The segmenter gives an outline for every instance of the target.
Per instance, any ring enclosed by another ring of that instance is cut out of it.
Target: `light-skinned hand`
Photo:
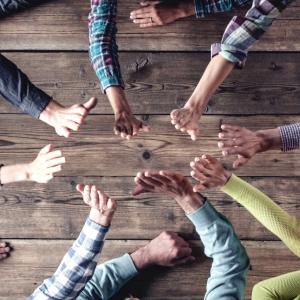
[[[110,225],[117,207],[116,201],[108,197],[105,192],[98,188],[94,185],[90,185],[78,184],[76,187],[77,191],[78,191],[82,194],[84,202],[91,207],[90,216],[89,214],[90,219],[96,223],[106,227]]]
[[[8,243],[4,242],[0,242],[0,260],[1,260],[8,257],[10,252],[11,252],[11,248]]]

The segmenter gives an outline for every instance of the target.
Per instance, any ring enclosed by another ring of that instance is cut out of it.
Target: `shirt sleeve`
[[[282,151],[288,151],[300,148],[300,123],[297,123],[289,125],[279,127],[282,143]]]
[[[44,110],[49,103],[52,98],[44,92],[35,86],[28,78],[15,64],[0,54],[0,95],[7,101],[24,112],[32,116],[33,117],[38,118],[43,110]]]
[[[221,190],[230,196],[242,205],[261,223],[274,234],[279,237],[294,254],[300,257],[300,220],[284,211],[280,206],[273,202],[270,198],[260,191],[243,180],[233,174],[227,183]]]
[[[116,41],[117,25],[116,27],[117,4],[117,0],[91,0],[91,11],[89,15],[89,38],[90,42],[89,51],[92,65],[100,82],[103,91],[111,86],[120,86],[124,88],[124,83],[122,78],[120,66],[118,58],[118,47]]]
[[[130,280],[138,274],[138,272],[129,254],[126,254],[120,257],[106,262],[98,266],[97,267],[93,276],[79,296],[77,300],[109,299],[113,296]]]
[[[85,286],[92,276],[96,267],[98,258],[103,246],[105,236],[108,230],[108,228],[97,224],[88,218],[78,238],[64,257],[57,270],[52,277],[45,280],[42,285],[38,287],[32,295],[27,300],[66,300],[75,299]]]
[[[239,68],[243,67],[246,61],[249,49],[253,46],[253,44],[259,40],[271,26],[274,20],[278,18],[283,10],[295,0],[254,0],[253,4],[250,10],[247,12],[245,17],[241,17],[235,16],[231,21],[224,32],[222,40],[220,44],[218,43],[212,45],[211,52],[212,57],[218,54],[222,55],[227,60],[235,64]]]
[[[221,300],[234,299],[244,300],[244,293],[246,285],[246,277],[249,266],[249,259],[245,249],[237,237],[230,222],[222,215],[216,211],[210,203],[207,200],[204,205],[194,213],[187,215],[194,225],[203,243],[205,254],[213,259],[210,275],[207,284],[207,289],[204,300],[213,300],[217,299]]]
[[[208,15],[216,13],[227,12],[239,7],[243,6],[248,3],[252,1],[250,0],[194,0],[196,17],[198,18],[202,18],[207,16]]]

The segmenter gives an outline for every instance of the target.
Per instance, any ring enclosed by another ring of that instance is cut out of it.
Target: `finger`
[[[159,25],[153,22],[150,23],[142,24],[139,25],[140,28],[145,28],[157,26]]]
[[[141,7],[142,6],[155,5],[156,5],[160,3],[160,1],[144,1],[140,2]]]
[[[46,161],[46,168],[47,168],[59,165],[64,164],[66,161],[65,157],[59,157],[61,158],[57,158]]]
[[[46,154],[52,151],[53,150],[53,146],[50,144],[47,145],[40,150],[39,153],[40,154]]]
[[[193,262],[197,259],[193,256],[189,256],[187,257],[183,257],[185,258],[178,259],[173,262],[174,265],[176,266],[188,263],[189,262]]]
[[[51,175],[55,173],[60,172],[62,169],[62,165],[58,165],[58,166],[47,168],[45,171],[45,175]]]
[[[178,251],[178,253],[177,258],[181,258],[189,256],[192,254],[192,249],[189,247],[181,247]]]
[[[235,126],[226,124],[222,124],[221,127],[222,130],[225,131],[229,131],[227,132],[232,131],[240,131],[242,128],[238,126]]]
[[[5,242],[0,242],[0,247],[3,248],[7,246],[8,244]]]
[[[190,172],[191,176],[198,181],[202,182],[207,180],[208,178],[207,176],[200,172],[194,170]]]
[[[237,154],[241,154],[242,155],[244,151],[242,150],[245,150],[241,147],[237,146],[236,147],[228,148],[224,148],[222,151],[222,155],[225,156]]]
[[[102,210],[106,209],[107,205],[108,198],[104,191],[103,191],[100,189],[98,189],[97,192],[98,192],[99,202],[99,206],[100,210]]]
[[[4,248],[0,248],[0,254],[7,253],[11,252],[10,251],[10,247],[2,247]]]
[[[42,183],[47,183],[55,177],[51,174],[47,174],[49,175],[44,175],[43,178]]]
[[[170,171],[166,171],[162,170],[164,171],[159,171],[159,174],[164,177],[168,179],[172,184],[177,184],[177,176],[175,175],[178,175],[174,172]]]
[[[236,159],[233,163],[233,168],[236,169],[246,164],[249,160],[249,158],[244,157],[240,155],[238,155],[238,159]]]
[[[84,120],[84,117],[77,113],[73,113],[69,115],[69,118],[74,122],[80,125],[82,125]]]
[[[145,176],[148,181],[147,183],[148,183],[154,186],[160,187],[164,185],[164,184],[160,179],[159,181],[156,177],[156,173],[150,174],[150,172],[146,171],[145,174]]]
[[[6,253],[2,254],[0,254],[0,259],[4,259],[4,258],[8,257],[8,254]]]
[[[176,110],[171,111],[170,116],[173,121],[177,122],[178,118],[179,120],[180,114],[180,110],[178,109],[174,109]]]
[[[125,125],[127,135],[132,136],[133,132],[133,127],[131,123],[130,122],[126,122]]]
[[[146,125],[142,123],[140,130],[144,132],[150,132],[151,128],[149,125]]]
[[[210,165],[214,165],[219,163],[219,161],[214,157],[210,155],[206,154],[205,154],[200,157],[208,162],[208,165],[209,163],[208,168],[209,166]]]
[[[70,129],[74,131],[79,131],[80,127],[80,124],[77,123],[69,119],[65,122],[64,121],[64,126],[65,126],[69,129]]]
[[[113,199],[109,198],[107,201],[107,209],[112,211],[116,211],[117,207],[117,202]]]
[[[81,105],[88,111],[88,112],[94,108],[96,107],[98,99],[97,101],[97,98],[93,97],[92,98],[88,100],[88,101]]]
[[[86,204],[90,205],[91,201],[90,194],[90,187],[89,185],[85,185],[84,187],[83,194],[83,199]]]
[[[244,140],[237,138],[233,138],[235,139],[228,139],[221,141],[223,142],[218,142],[218,148],[223,149],[223,148],[227,148],[237,146],[242,146],[244,144]]]
[[[133,189],[133,190],[131,194],[134,196],[137,196],[143,193],[147,192],[143,186],[139,184]]]
[[[72,107],[71,112],[74,114],[78,114],[80,116],[84,118],[86,117],[88,113],[87,109],[81,105],[75,105],[73,106]]]
[[[241,133],[239,132],[222,132],[218,134],[219,139],[226,139],[241,138]]]
[[[135,181],[138,186],[140,186],[142,187],[136,190],[133,191],[135,192],[139,192],[139,194],[143,192],[149,192],[154,190],[154,187],[153,186],[148,184],[141,179],[142,178],[137,177],[136,176]],[[139,195],[135,193],[134,193],[134,195]]]
[[[158,181],[150,177],[146,176],[147,171],[145,172],[141,172],[137,174],[139,175],[137,175],[139,179],[143,181],[143,182],[149,186],[152,186],[153,190],[156,187],[160,187],[162,184]]]
[[[206,190],[208,188],[204,185],[202,184],[198,184],[193,187],[193,190],[196,194],[198,192],[202,192]]]
[[[133,23],[138,24],[142,24],[153,23],[153,18],[152,20],[151,14],[146,14],[142,16],[141,16],[138,18],[133,19]]]
[[[191,130],[186,130],[187,132],[190,136],[193,141],[194,141],[196,140],[198,135],[199,135],[200,130],[198,129],[193,129]]]
[[[193,170],[203,174],[207,176],[209,176],[211,174],[211,170],[208,166],[207,162],[205,163],[202,162],[205,161],[205,160],[201,158],[201,159],[196,162],[191,162],[190,166],[191,166]]]
[[[171,182],[167,177],[163,176],[158,173],[157,173],[146,171],[146,174],[144,174],[148,177],[150,177],[159,182],[163,185],[164,184],[166,185],[171,183]]]
[[[144,7],[139,9],[138,9],[131,12],[130,14],[130,18],[133,19],[142,17],[143,15],[151,13],[152,9],[151,7]]]
[[[90,195],[91,202],[90,203],[91,207],[96,208],[98,211],[100,206],[99,203],[99,197],[97,191],[97,189],[95,185],[94,184],[91,188]]]
[[[71,133],[70,129],[69,129],[66,127],[61,127],[59,130],[58,135],[63,136],[67,138],[70,137]]]
[[[45,155],[45,160],[47,161],[58,158],[62,157],[62,155],[63,155],[61,150],[55,150],[57,151],[53,151]]]
[[[83,194],[85,185],[83,184],[77,184],[76,186],[76,190],[81,193]]]

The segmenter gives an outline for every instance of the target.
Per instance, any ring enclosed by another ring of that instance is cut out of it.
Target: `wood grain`
[[[77,0],[48,1],[45,4],[3,20],[0,28],[1,50],[88,50],[88,36],[87,19],[89,11],[89,2]],[[118,22],[119,31],[118,38],[119,45],[121,50],[187,51],[209,51],[211,44],[220,40],[224,30],[233,14],[245,15],[245,9],[234,13],[212,16],[206,19],[189,18],[180,20],[168,26],[144,30],[140,29],[129,20],[130,11],[138,7],[136,2],[127,0],[120,2]],[[259,51],[299,51],[300,47],[299,32],[300,25],[299,14],[299,3],[295,4],[284,12],[280,20],[276,22],[271,29],[253,49]]]
[[[244,70],[236,70],[221,86],[210,102],[207,110],[208,114],[236,115],[269,114],[291,114],[300,113],[300,104],[298,100],[300,96],[299,80],[300,76],[300,53],[291,54],[285,53],[254,53],[249,57],[247,65]],[[121,53],[120,58],[124,79],[126,83],[126,94],[134,112],[140,114],[168,114],[175,108],[181,107],[192,93],[209,60],[209,53],[169,53],[137,52],[135,53]],[[112,110],[105,95],[100,92],[100,85],[90,64],[87,53],[64,53],[2,53],[18,65],[32,80],[37,85],[48,93],[55,99],[68,106],[80,102],[87,101],[90,97],[95,96],[99,98],[99,104],[93,113],[102,114],[111,114]],[[0,101],[0,112],[14,113],[18,111],[4,101]],[[177,71],[180,65],[180,72]]]
[[[2,115],[0,122],[0,161],[9,164],[32,160],[38,151],[46,144],[53,143],[56,148],[63,150],[67,162],[61,175],[68,176],[135,176],[138,171],[144,169],[172,169],[186,175],[190,173],[189,163],[194,157],[205,153],[220,157],[221,155],[217,147],[217,137],[220,125],[226,123],[244,126],[254,130],[266,128],[272,128],[282,124],[300,122],[299,116],[253,116],[237,118],[229,117],[204,116],[201,121],[202,136],[194,143],[187,135],[175,130],[167,116],[143,116],[148,122],[152,128],[151,133],[143,134],[130,141],[122,140],[112,133],[112,116],[89,116],[81,131],[69,139],[58,137],[51,128],[28,116],[10,114],[12,115]],[[274,150],[255,156],[251,163],[237,171],[237,174],[245,176],[300,176],[300,169],[298,155],[298,151],[288,153]],[[234,158],[223,160],[227,163],[231,162]]]
[[[22,299],[32,293],[35,288],[47,277],[52,275],[61,259],[71,244],[71,241],[19,240],[11,240],[12,245],[16,248],[10,259],[1,262],[1,269],[5,276],[5,284],[0,284],[0,299],[13,299],[17,300]],[[206,283],[209,273],[211,262],[203,255],[201,243],[198,241],[191,241],[197,259],[195,263],[179,267],[167,269],[161,268],[154,268],[146,271],[130,282],[114,299],[123,299],[130,294],[145,299],[202,299],[205,292]],[[300,268],[300,264],[299,259],[290,253],[282,243],[278,242],[243,242],[246,248],[251,261],[251,270],[248,276],[248,285],[245,299],[250,299],[251,290],[253,285],[261,280],[288,272],[294,271]],[[127,252],[130,252],[147,243],[146,240],[135,241],[129,240],[126,241],[121,240],[117,241],[106,241],[101,258],[101,262],[117,257]]]
[[[88,215],[89,209],[83,202],[81,196],[75,189],[76,183],[95,184],[102,188],[112,197],[118,200],[118,209],[111,229],[108,238],[119,239],[136,239],[153,238],[163,230],[167,230],[179,232],[183,236],[190,239],[198,238],[193,226],[173,199],[165,195],[146,194],[135,198],[131,196],[131,192],[134,187],[133,177],[60,177],[54,179],[47,185],[32,183],[6,185],[2,189],[0,197],[0,238],[22,238],[67,239],[75,238],[79,233],[85,219]],[[234,226],[239,238],[249,240],[276,240],[277,238],[266,229],[242,207],[229,197],[216,189],[205,193],[217,210],[226,215]],[[272,177],[268,178],[246,178],[246,180],[267,194],[287,212],[300,218],[300,210],[299,206],[300,190],[298,178]],[[16,220],[22,220],[22,225],[16,231]]]

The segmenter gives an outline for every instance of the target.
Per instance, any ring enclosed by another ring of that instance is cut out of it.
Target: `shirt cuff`
[[[129,280],[136,276],[138,274],[138,270],[136,268],[130,255],[126,253],[122,256],[118,258],[114,259],[114,264],[115,262],[118,266],[118,271],[122,278]]]
[[[205,13],[203,7],[202,1],[200,0],[194,0],[195,10],[196,16],[197,18],[201,18],[205,17]]]
[[[110,227],[106,227],[98,224],[93,221],[89,218],[88,218],[85,223],[81,232],[76,242],[81,246],[86,249],[92,252],[97,253],[100,251],[103,245],[103,242],[107,233]]]
[[[194,225],[196,228],[197,232],[201,233],[202,232],[206,230],[208,226],[209,226],[217,220],[220,219],[219,214],[215,209],[210,203],[207,199],[203,206],[194,212],[190,214],[187,214],[187,216]]]
[[[241,186],[245,186],[245,184],[249,185],[246,182],[234,174],[232,174],[230,178],[227,182],[220,190],[229,195],[234,199],[239,198],[237,194],[241,191]]]
[[[231,63],[235,64],[235,68],[240,69],[242,69],[245,65],[247,58],[247,53],[238,49],[234,47],[219,43],[215,43],[211,45],[211,58],[219,54],[228,61],[233,62]]]
[[[293,124],[279,127],[282,143],[282,151],[284,151],[284,152],[300,148],[300,123],[295,123],[297,124]]]
[[[117,76],[113,76],[109,77],[102,77],[101,80],[101,89],[104,94],[105,92],[105,90],[110,87],[113,86],[121,86],[124,90],[125,86],[125,85],[122,79],[121,79]]]

